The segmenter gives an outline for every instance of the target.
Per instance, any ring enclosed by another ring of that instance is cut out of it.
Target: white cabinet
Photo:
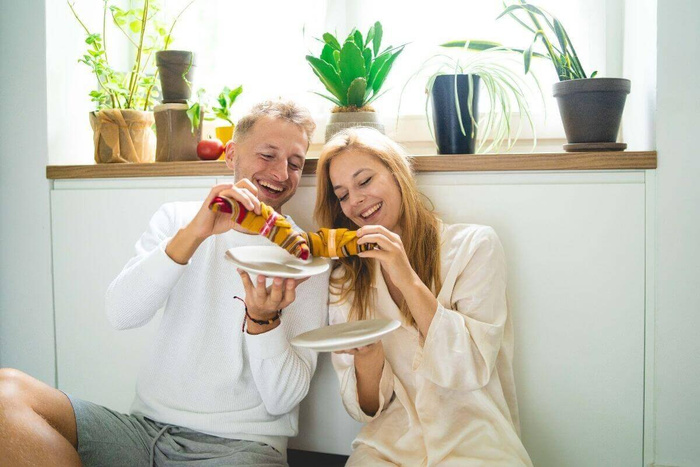
[[[420,173],[419,184],[445,222],[479,223],[494,226],[504,245],[509,266],[509,301],[516,333],[516,373],[523,440],[536,466],[642,465],[645,361],[646,181],[645,171],[613,172],[503,173]],[[127,411],[134,393],[135,376],[158,319],[140,330],[112,331],[104,316],[104,294],[107,287],[133,253],[133,245],[160,204],[169,201],[202,199],[216,180],[209,178],[156,179],[55,182],[52,198],[56,331],[59,389],[118,410]],[[327,355],[323,354],[309,396],[301,405],[299,437],[290,441],[290,447],[336,453],[349,453],[350,443],[360,426],[346,415],[338,395],[338,385]],[[296,197],[285,208],[301,226],[313,229],[314,177],[304,177]]]

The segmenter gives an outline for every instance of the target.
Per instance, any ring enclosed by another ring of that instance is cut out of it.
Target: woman
[[[332,355],[333,363],[339,377],[342,400],[350,416],[366,424],[353,443],[353,452],[347,465],[481,465],[496,466],[533,465],[519,438],[519,422],[512,367],[513,335],[506,304],[506,269],[502,247],[492,228],[473,224],[444,225],[423,203],[407,160],[396,143],[373,129],[358,128],[340,132],[325,145],[318,162],[316,216],[319,226],[358,229],[358,244],[375,243],[379,248],[336,261],[331,280],[330,324],[373,318],[398,319],[403,326],[385,337],[382,342]]]

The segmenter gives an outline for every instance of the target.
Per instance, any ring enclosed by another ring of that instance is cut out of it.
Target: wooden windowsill
[[[413,157],[415,172],[504,171],[591,170],[657,169],[657,151],[619,151],[621,152],[535,153],[504,154],[450,155],[419,155]],[[188,161],[184,162],[172,162],[125,164],[57,165],[47,166],[46,177],[53,180],[68,179],[117,178],[150,177],[198,176],[211,176],[230,175],[230,171],[223,161]],[[314,174],[316,170],[317,158],[308,158],[302,173]]]

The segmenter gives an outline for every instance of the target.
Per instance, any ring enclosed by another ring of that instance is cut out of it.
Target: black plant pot
[[[557,101],[568,143],[563,148],[568,151],[575,151],[587,149],[613,150],[626,148],[626,144],[616,142],[627,95],[631,88],[631,80],[616,78],[591,78],[563,81],[553,84],[553,93]]]
[[[195,66],[193,53],[189,51],[165,50],[156,53],[156,64],[158,68],[161,83],[162,103],[185,103],[191,97],[191,87],[189,83],[192,82]]]
[[[478,102],[480,77],[476,75],[458,74],[460,75],[441,75],[436,77],[431,92],[434,131],[439,154],[474,154],[475,140],[472,136],[473,127],[468,104],[469,89],[471,84],[473,91],[471,110],[474,120],[478,121]],[[466,135],[462,133],[455,101],[455,77],[457,81],[456,88],[462,122],[465,130]]]

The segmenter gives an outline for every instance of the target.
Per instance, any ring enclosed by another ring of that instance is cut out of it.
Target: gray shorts
[[[253,441],[228,439],[205,434],[182,427],[160,423],[139,415],[125,415],[95,404],[68,395],[74,411],[77,423],[78,452],[85,467],[193,466],[201,467],[240,466],[278,467],[287,465],[284,456],[269,445]]]

